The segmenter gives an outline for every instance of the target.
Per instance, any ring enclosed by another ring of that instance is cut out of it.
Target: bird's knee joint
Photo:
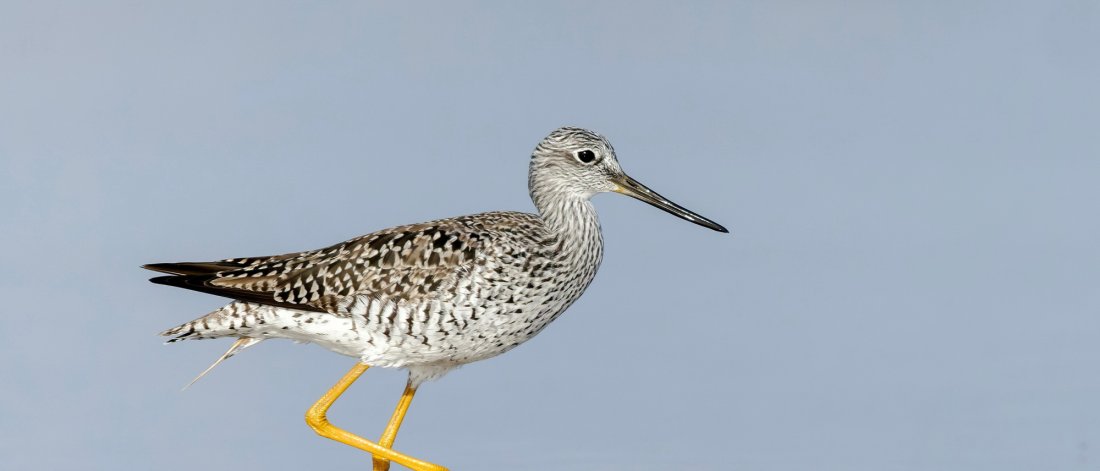
[[[329,421],[324,413],[317,413],[312,410],[306,413],[305,418],[306,423],[319,435],[325,436],[327,432],[327,429],[330,425]]]

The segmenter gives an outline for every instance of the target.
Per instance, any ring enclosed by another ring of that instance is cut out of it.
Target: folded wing
[[[208,262],[163,263],[146,265],[147,269],[171,274],[150,279],[155,283],[179,287],[244,301],[303,310],[336,313],[342,301],[353,295],[363,295],[410,300],[432,295],[453,283],[457,274],[474,263],[485,243],[478,231],[464,225],[460,219],[404,226],[370,234],[319,250],[266,257],[239,258]]]

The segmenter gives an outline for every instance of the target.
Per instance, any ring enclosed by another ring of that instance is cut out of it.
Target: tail
[[[228,305],[206,315],[164,331],[160,335],[173,337],[165,343],[171,343],[183,340],[220,338],[227,337],[236,337],[237,341],[225,353],[187,385],[182,389],[187,389],[223,361],[231,357],[242,350],[258,343],[266,337],[254,328],[258,325],[262,325],[266,322],[263,318],[264,311],[246,303],[236,302]]]
[[[183,340],[200,339],[209,339],[227,337],[251,337],[256,327],[265,323],[264,315],[271,309],[242,302],[234,302],[210,313],[162,332],[158,335],[173,337],[165,343],[171,343]]]
[[[204,376],[223,361],[231,357],[237,353],[253,345],[257,344],[263,340],[262,338],[241,337],[220,357],[216,361],[203,371],[184,387],[183,388],[184,391]],[[170,342],[178,339],[173,339],[168,342]]]

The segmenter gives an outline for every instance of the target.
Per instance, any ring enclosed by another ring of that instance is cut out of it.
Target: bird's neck
[[[533,197],[545,226],[558,242],[559,253],[573,268],[590,268],[592,276],[602,260],[602,239],[601,230],[596,210],[587,195],[542,195]]]

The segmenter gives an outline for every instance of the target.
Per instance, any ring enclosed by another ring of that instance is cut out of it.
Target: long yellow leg
[[[311,407],[306,414],[306,421],[316,433],[322,436],[368,452],[377,458],[396,462],[416,471],[447,471],[447,468],[420,460],[395,451],[386,446],[380,445],[341,429],[331,424],[326,417],[326,413],[331,406],[346,390],[355,381],[370,367],[366,364],[357,363],[347,374]],[[403,397],[401,402],[408,408],[408,401]],[[394,427],[394,436],[397,431]]]
[[[407,384],[402,396],[378,443],[382,446],[387,448],[391,448],[408,409],[417,390],[411,384]],[[389,471],[389,461],[375,457],[373,461],[373,471]]]

